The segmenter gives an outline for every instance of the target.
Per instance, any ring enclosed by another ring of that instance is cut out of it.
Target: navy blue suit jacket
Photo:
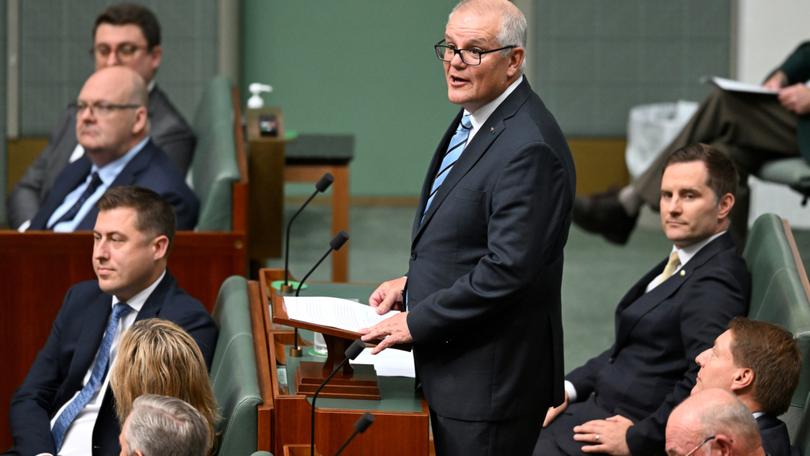
[[[47,145],[21,178],[7,199],[7,213],[10,226],[16,229],[24,222],[33,218],[41,206],[60,173],[69,163],[69,159],[78,143],[76,136],[76,119],[75,110],[67,109],[63,114],[59,123],[52,132]],[[196,141],[193,132],[182,116],[161,89],[156,84],[149,93],[148,112],[150,127],[149,135],[178,167],[184,175],[190,167]]]
[[[111,296],[101,291],[96,281],[86,281],[73,286],[68,292],[45,345],[38,354],[22,385],[13,396],[10,407],[10,424],[15,446],[12,453],[28,456],[44,452],[56,454],[49,423],[56,412],[82,388],[82,381],[92,362],[100,344],[111,310]],[[197,342],[209,366],[212,360],[218,333],[215,323],[201,303],[181,290],[168,272],[147,300],[136,319],[159,318],[171,321],[184,328]],[[118,455],[120,450],[118,440],[120,428],[114,409],[114,398],[108,387],[93,432],[94,455]]]
[[[490,421],[533,416],[540,418],[548,406],[563,401],[563,363],[560,289],[563,265],[563,248],[567,239],[575,187],[575,170],[568,146],[555,120],[525,79],[493,113],[469,143],[436,194],[422,221],[422,212],[436,172],[461,116],[460,111],[449,127],[435,153],[422,190],[421,203],[415,218],[407,285],[409,315],[407,321],[413,340],[415,366],[429,405],[440,416],[464,420]]]
[[[196,226],[199,210],[199,202],[195,194],[186,184],[182,174],[163,151],[150,139],[122,170],[110,187],[132,185],[148,188],[158,193],[174,207],[176,216],[177,230],[191,230]],[[30,230],[44,230],[51,215],[62,203],[65,197],[85,180],[91,169],[91,162],[86,155],[65,167],[57,179],[38,212],[31,221]],[[99,210],[95,206],[77,226],[77,230],[92,230]]]
[[[789,434],[785,423],[773,416],[765,414],[756,419],[762,441],[762,445],[766,453],[770,456],[799,456],[799,451],[795,448],[791,447]]]
[[[734,243],[729,233],[725,233],[704,247],[675,275],[648,293],[645,288],[664,268],[666,260],[655,266],[630,289],[620,302],[615,313],[615,341],[612,347],[566,376],[575,386],[580,402],[595,393],[600,405],[611,413],[623,415],[636,423],[628,430],[627,442],[633,456],[663,454],[665,425],[671,410],[691,393],[699,366],[693,361],[699,353],[713,345],[714,339],[726,329],[732,317],[746,314],[750,297],[750,277],[743,259],[736,253]]]

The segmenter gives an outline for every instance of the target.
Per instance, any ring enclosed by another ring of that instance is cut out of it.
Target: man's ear
[[[713,447],[719,449],[721,455],[728,456],[732,456],[733,454],[732,450],[733,446],[733,440],[728,436],[724,434],[717,434],[713,442],[710,443]]]
[[[148,126],[148,113],[146,107],[142,106],[136,109],[135,114],[135,120],[132,126],[131,131],[133,135],[137,135],[141,133],[146,131]]]
[[[509,78],[511,78],[520,72],[522,69],[523,62],[525,58],[525,49],[518,47],[517,48],[513,48],[509,54],[509,65],[507,70],[507,74]]]
[[[169,238],[165,235],[160,235],[155,238],[152,242],[153,250],[153,258],[156,260],[164,259],[168,257],[169,242]]]
[[[735,372],[732,381],[731,390],[736,393],[737,391],[751,387],[752,387],[755,380],[755,374],[752,369],[748,368],[738,368]]]
[[[718,219],[727,219],[734,205],[735,201],[734,195],[730,193],[727,193],[721,197],[718,202]]]

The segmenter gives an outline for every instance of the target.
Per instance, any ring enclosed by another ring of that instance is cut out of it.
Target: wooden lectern
[[[264,403],[258,410],[258,448],[280,455],[309,455],[311,398],[297,388],[300,364],[313,362],[320,376],[324,365],[322,357],[312,355],[310,350],[305,350],[302,358],[287,357],[283,363],[277,355],[284,355],[291,342],[291,329],[275,318],[279,301],[273,297],[269,283],[283,277],[283,271],[275,269],[262,269],[259,273],[261,297],[251,301],[251,310],[254,320],[254,341],[256,345],[259,380]],[[322,454],[333,454],[353,431],[355,421],[365,412],[371,412],[375,418],[374,425],[356,438],[343,454],[347,456],[375,454],[419,456],[428,456],[428,405],[414,389],[413,379],[402,377],[378,377],[375,382],[379,389],[379,400],[358,399],[349,395],[329,396],[320,395],[316,407],[317,432],[315,439],[316,451]],[[365,298],[371,292],[370,287],[356,284],[312,283],[303,294],[352,298]],[[328,335],[335,335],[325,329],[316,328]],[[308,328],[303,328],[302,335],[309,336]],[[343,359],[342,351],[337,355],[338,362]],[[354,376],[361,369],[354,365]],[[357,335],[351,332],[348,338],[354,339]]]
[[[323,335],[327,348],[327,357],[324,363],[306,361],[301,363],[297,371],[296,380],[297,392],[311,397],[334,368],[344,359],[344,353],[351,343],[360,337],[359,333],[292,319],[288,316],[286,306],[284,301],[285,297],[271,288],[272,310],[272,319],[274,323],[317,332]],[[334,376],[330,381],[320,392],[319,397],[379,400],[380,396],[376,373],[373,366],[361,365],[354,367],[347,362],[340,373]]]

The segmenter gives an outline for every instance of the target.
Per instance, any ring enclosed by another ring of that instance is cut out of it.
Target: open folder
[[[723,90],[729,91],[760,94],[773,95],[778,94],[778,90],[768,89],[758,84],[753,84],[715,76],[714,77],[706,78],[706,82],[714,85]]]
[[[321,326],[327,326],[356,333],[363,328],[370,327],[400,312],[393,310],[383,315],[378,315],[372,307],[350,300],[331,297],[285,297],[284,302],[288,318]]]

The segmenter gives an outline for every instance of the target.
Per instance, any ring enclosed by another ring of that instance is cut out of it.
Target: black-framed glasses
[[[95,58],[104,60],[108,58],[111,53],[115,53],[117,60],[121,62],[126,62],[132,59],[139,50],[148,50],[148,46],[142,46],[132,43],[125,42],[120,44],[114,50],[108,44],[100,44],[95,46],[90,49],[90,55],[95,57]]]
[[[695,454],[699,449],[708,443],[716,438],[716,435],[712,435],[707,437],[698,445],[686,454],[685,456],[691,456]]]
[[[483,56],[490,53],[511,49],[518,47],[517,45],[512,45],[490,50],[484,50],[479,48],[461,49],[454,47],[456,46],[445,44],[444,38],[434,45],[434,48],[437,58],[445,62],[451,62],[455,55],[459,55],[462,61],[466,64],[472,66],[480,65]]]
[[[75,102],[68,105],[77,115],[81,115],[89,109],[90,113],[100,116],[105,116],[110,114],[115,111],[127,109],[136,109],[142,106],[138,104],[119,104],[103,102],[85,103],[87,102]]]

